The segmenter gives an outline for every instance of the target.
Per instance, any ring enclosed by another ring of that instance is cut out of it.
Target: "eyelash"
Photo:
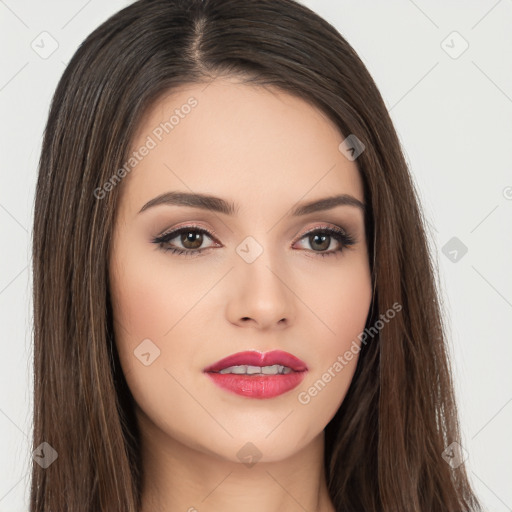
[[[193,257],[214,247],[199,249],[183,249],[166,246],[170,241],[183,233],[187,233],[191,232],[205,234],[213,239],[217,236],[214,232],[210,232],[198,226],[191,225],[182,227],[154,238],[153,237],[152,243],[158,244],[161,250],[186,257]],[[307,232],[300,238],[296,241],[299,241],[308,236],[316,234],[325,234],[335,239],[341,246],[337,249],[321,252],[309,250],[322,257],[333,256],[355,244],[356,240],[350,235],[340,228],[318,227]]]

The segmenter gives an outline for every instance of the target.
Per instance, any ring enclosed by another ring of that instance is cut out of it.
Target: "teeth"
[[[265,366],[261,368],[261,373],[264,374],[270,375],[272,374],[283,373],[283,370],[285,367],[278,365],[274,365],[272,366]]]
[[[239,365],[237,366],[232,366],[224,369],[219,372],[221,374],[241,374],[254,375],[268,375],[287,374],[293,371],[288,367],[280,365],[264,366]]]

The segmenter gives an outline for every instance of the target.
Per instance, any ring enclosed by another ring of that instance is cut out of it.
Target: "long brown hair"
[[[248,83],[273,86],[310,102],[336,123],[344,137],[354,133],[366,148],[357,160],[368,207],[365,220],[374,293],[367,326],[373,326],[396,302],[402,306],[401,312],[362,347],[352,384],[337,414],[326,427],[325,468],[330,496],[337,511],[393,512],[447,512],[481,510],[462,465],[452,468],[442,457],[447,446],[460,440],[458,423],[434,269],[417,196],[394,127],[375,84],[356,52],[328,22],[293,0],[139,0],[111,17],[84,40],[65,70],[53,98],[43,142],[36,193],[33,238],[34,329],[34,450],[46,441],[58,454],[58,459],[48,467],[33,463],[30,503],[30,512],[69,511],[139,511],[141,470],[139,455],[139,434],[133,410],[133,400],[122,372],[113,338],[113,320],[109,292],[108,261],[117,201],[122,183],[98,198],[97,191],[124,163],[141,117],[163,94],[184,83],[206,83],[218,76],[237,76]]]

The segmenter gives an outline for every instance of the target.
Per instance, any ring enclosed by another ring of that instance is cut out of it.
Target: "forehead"
[[[188,84],[166,94],[151,107],[141,121],[131,145],[131,152],[134,166],[123,184],[125,195],[134,208],[157,195],[172,190],[205,193],[231,199],[244,209],[259,208],[278,202],[291,205],[299,201],[345,192],[363,201],[363,186],[356,163],[347,159],[338,148],[344,137],[334,123],[321,111],[302,99],[279,90],[244,84],[228,79],[218,79],[208,84]]]

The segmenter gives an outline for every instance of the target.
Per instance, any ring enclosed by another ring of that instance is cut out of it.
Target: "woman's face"
[[[363,185],[355,162],[347,158],[338,148],[344,137],[319,110],[288,94],[219,79],[206,86],[202,83],[181,88],[157,103],[141,123],[134,141],[127,175],[118,186],[122,187],[110,262],[111,296],[113,305],[116,343],[125,376],[137,406],[136,412],[144,438],[180,446],[236,462],[249,458],[272,462],[294,454],[320,435],[343,401],[357,363],[358,334],[364,330],[372,293],[363,214]],[[344,194],[353,203],[332,205],[327,209],[306,205]],[[238,354],[245,351],[264,353],[282,350],[300,361],[279,353],[267,359]],[[187,195],[212,196],[205,209],[196,197],[180,202]],[[235,359],[219,364],[211,374],[204,370],[234,353]],[[184,233],[171,233],[185,227]]]

